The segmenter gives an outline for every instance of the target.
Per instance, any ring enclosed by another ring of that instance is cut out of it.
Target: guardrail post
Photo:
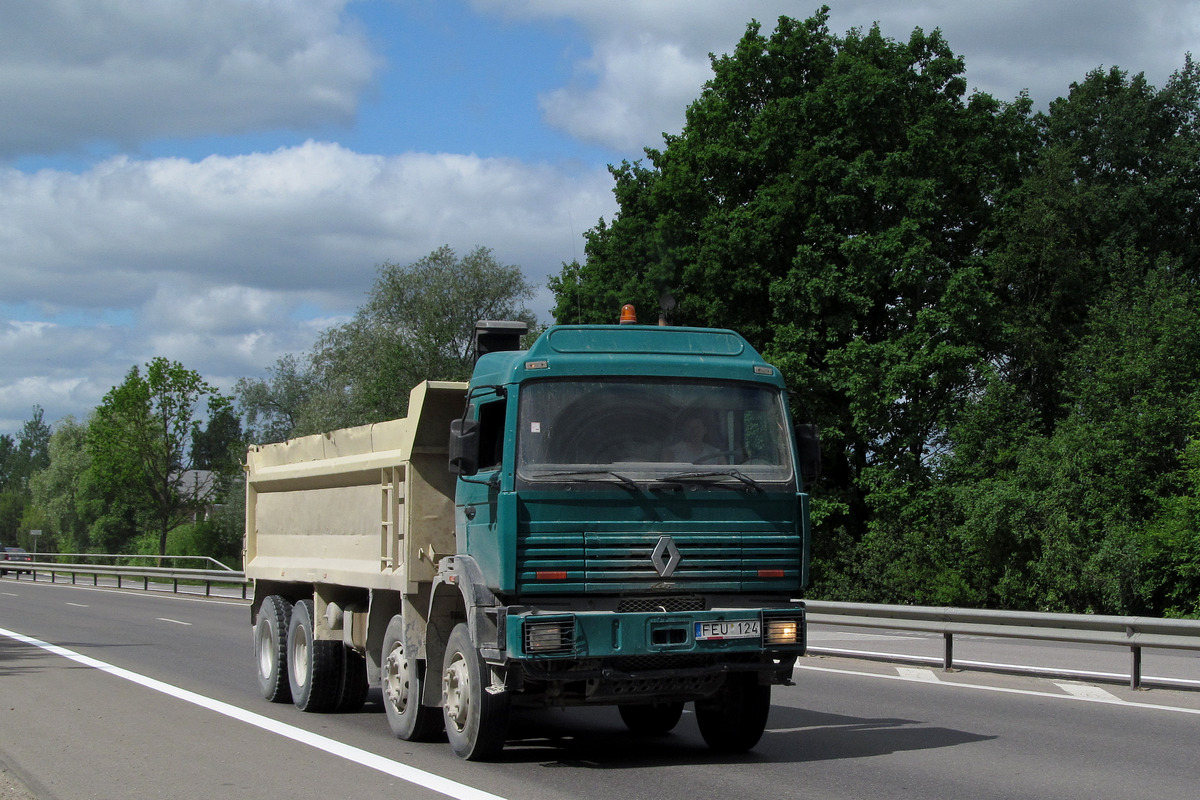
[[[953,634],[948,631],[944,633],[944,671],[950,672],[953,667]]]
[[[173,593],[178,593],[178,579],[174,579],[173,582]]]
[[[1142,660],[1142,647],[1134,645],[1130,647],[1131,653],[1130,682],[1130,687],[1134,689],[1139,689],[1141,682]]]

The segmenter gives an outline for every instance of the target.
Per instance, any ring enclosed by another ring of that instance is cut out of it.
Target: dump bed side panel
[[[425,383],[413,390],[410,402],[411,417],[251,448],[247,455],[246,570],[248,578],[326,584],[416,592],[418,583],[432,580],[437,557],[454,551],[453,482],[446,467],[446,435],[449,419],[462,410],[463,384]]]

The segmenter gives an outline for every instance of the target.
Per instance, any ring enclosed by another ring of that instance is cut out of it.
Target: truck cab
[[[455,496],[457,552],[444,577],[485,586],[488,600],[476,607],[474,630],[495,683],[493,695],[521,705],[617,704],[632,728],[669,728],[688,700],[697,702],[697,718],[710,745],[724,750],[745,750],[763,733],[771,684],[787,683],[804,645],[804,605],[796,600],[808,579],[809,521],[801,454],[813,455],[812,430],[802,426],[799,442],[792,426],[783,379],[740,335],[728,330],[629,325],[550,327],[528,351],[489,352],[478,359],[462,418],[452,425],[450,469],[458,474]]]

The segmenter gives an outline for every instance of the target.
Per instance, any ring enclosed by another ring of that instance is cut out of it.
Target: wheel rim
[[[465,661],[461,653],[455,653],[453,660],[447,667],[443,676],[443,686],[444,706],[447,720],[459,731],[463,730],[466,724],[470,706],[470,678]]]
[[[302,636],[296,636],[292,648],[290,659],[295,686],[302,687],[306,684],[308,677],[309,644],[306,638]]]
[[[398,642],[388,655],[384,665],[384,672],[383,685],[385,697],[394,710],[401,714],[406,713],[411,687],[408,677],[408,662],[404,655],[403,646]]]
[[[265,678],[271,675],[274,665],[275,653],[271,642],[271,638],[267,626],[263,626],[263,630],[261,630],[258,637],[259,651],[259,663],[260,675]]]

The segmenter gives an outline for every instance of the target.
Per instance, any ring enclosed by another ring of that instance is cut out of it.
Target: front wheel
[[[724,687],[713,697],[695,703],[697,723],[703,738],[710,748],[719,752],[730,753],[744,752],[754,747],[764,732],[770,708],[770,685],[760,685],[756,674],[748,673],[733,673],[728,676]]]
[[[486,663],[477,649],[472,644],[467,623],[460,623],[452,630],[447,646],[442,674],[443,716],[448,740],[455,754],[468,760],[485,760],[497,754],[503,749],[507,733],[510,705],[508,693],[491,691],[490,673]]]
[[[404,624],[402,617],[397,614],[390,622],[386,630],[382,650],[382,685],[384,705],[389,725],[393,733],[397,738],[409,741],[429,741],[441,733],[443,721],[440,708],[422,706],[422,684],[418,661],[405,653],[403,636]]]

